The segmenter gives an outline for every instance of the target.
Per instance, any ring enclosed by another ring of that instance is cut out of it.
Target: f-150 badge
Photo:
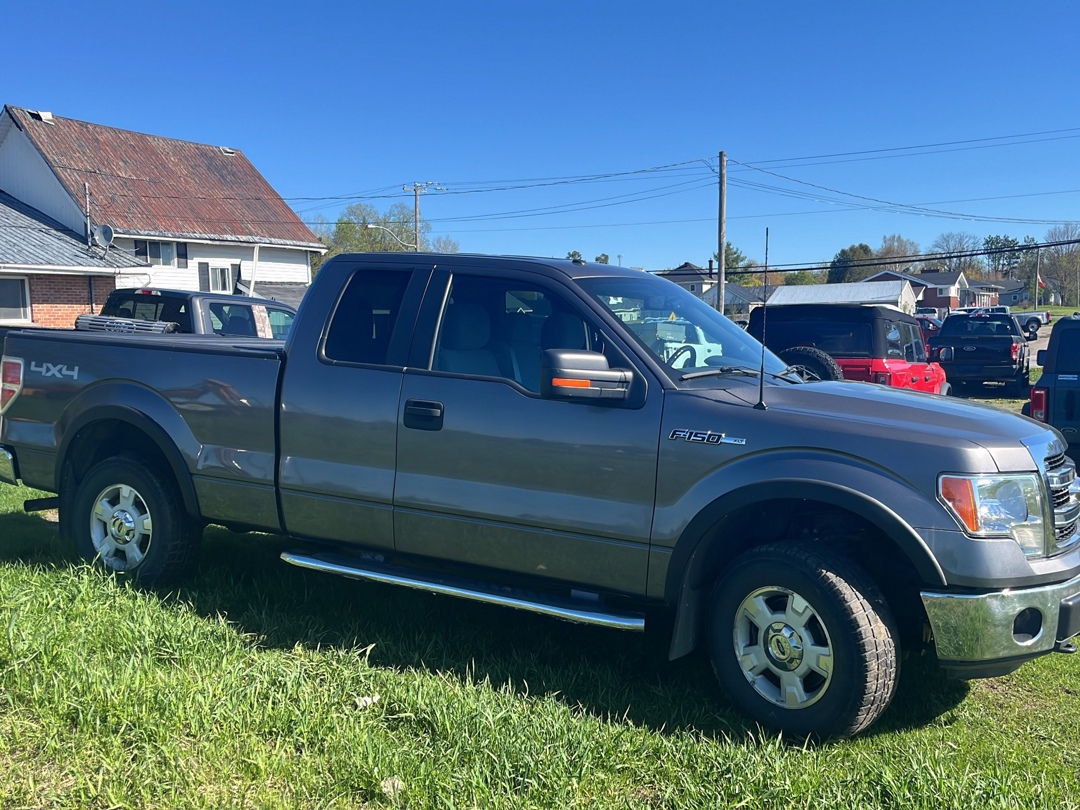
[[[747,441],[743,438],[728,437],[725,433],[715,433],[717,432],[685,429],[673,429],[669,435],[669,440],[673,440],[682,439],[688,442],[711,444],[715,445],[720,444],[745,445]]]

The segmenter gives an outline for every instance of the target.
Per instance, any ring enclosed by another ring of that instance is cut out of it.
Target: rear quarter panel
[[[218,337],[104,335],[73,333],[59,335],[13,334],[8,337],[4,353],[25,359],[24,390],[4,415],[2,440],[17,449],[22,477],[28,484],[55,492],[62,452],[76,433],[102,418],[138,423],[142,416],[163,429],[179,454],[198,494],[199,510],[206,520],[228,520],[273,529],[278,527],[274,482],[276,457],[275,406],[282,344],[265,341],[225,341]]]

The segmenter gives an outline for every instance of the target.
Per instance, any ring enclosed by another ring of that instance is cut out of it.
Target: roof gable
[[[84,197],[84,184],[89,186],[93,221],[110,225],[119,233],[138,236],[250,242],[320,248],[317,238],[239,150],[148,135],[35,112],[8,105],[5,110],[41,154],[69,195],[80,203]]]

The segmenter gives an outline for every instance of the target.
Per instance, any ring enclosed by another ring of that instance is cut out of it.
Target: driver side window
[[[551,348],[602,350],[599,332],[563,297],[539,286],[495,278],[459,275],[454,277],[449,297],[442,315],[432,368],[437,371],[512,380],[532,392],[539,393],[541,359],[545,350]]]

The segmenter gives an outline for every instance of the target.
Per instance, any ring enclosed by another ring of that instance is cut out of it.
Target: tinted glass
[[[1070,329],[1061,332],[1056,358],[1056,369],[1057,373],[1076,374],[1080,373],[1080,329]]]
[[[401,303],[411,278],[412,272],[380,271],[358,271],[348,283],[334,311],[323,350],[327,359],[339,361],[369,364],[387,364],[391,336],[401,314]]]
[[[791,322],[769,321],[766,315],[765,328],[765,343],[776,353],[795,346],[808,346],[819,349],[834,357],[848,358],[869,357],[873,355],[872,325],[867,322],[823,321],[795,321]]]

